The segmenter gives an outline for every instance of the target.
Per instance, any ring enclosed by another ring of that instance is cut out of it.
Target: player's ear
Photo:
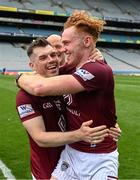
[[[84,45],[85,47],[89,47],[90,46],[92,41],[92,37],[87,35],[87,36],[84,37]]]
[[[30,61],[29,63],[29,67],[33,70],[34,70],[34,63]]]

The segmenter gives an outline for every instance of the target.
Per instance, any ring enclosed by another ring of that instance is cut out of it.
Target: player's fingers
[[[99,140],[108,136],[108,133],[106,133],[96,136],[95,135],[91,136],[91,139],[94,140]]]
[[[113,138],[114,141],[117,142],[120,140],[117,138]]]
[[[88,120],[90,121],[83,122],[82,125],[85,126],[90,126],[93,122],[93,120]]]
[[[121,135],[121,130],[118,129],[117,131],[114,127],[114,129],[110,129],[109,131],[109,135],[114,136],[120,137]]]
[[[97,130],[96,128],[96,132],[94,128],[93,130],[92,128],[91,133],[93,136],[101,136],[105,134],[109,134],[109,129],[103,128],[104,129],[99,129]]]
[[[110,130],[116,132],[120,132],[121,133],[122,132],[120,128],[119,127],[115,128],[117,127],[113,128],[115,127],[111,127]]]
[[[107,129],[106,125],[102,125],[100,126],[94,127],[91,129],[95,132],[101,131]]]

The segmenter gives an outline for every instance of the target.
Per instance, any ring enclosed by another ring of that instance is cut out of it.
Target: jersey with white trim
[[[66,101],[67,105],[67,112],[68,126],[69,130],[74,130],[79,128],[83,122],[93,119],[93,123],[92,127],[94,127],[102,125],[107,125],[108,128],[113,127],[115,126],[116,122],[116,115],[114,95],[114,81],[113,74],[111,69],[108,65],[103,62],[97,62],[87,61],[83,66],[79,68],[72,74],[81,84],[85,89],[85,91],[75,94],[64,95],[64,100]],[[72,147],[78,150],[91,153],[106,153],[111,152],[116,149],[116,144],[111,137],[107,137],[103,142],[92,146],[89,144],[81,141],[81,142],[74,143],[70,145]]]
[[[16,105],[19,116],[22,122],[26,121],[38,116],[42,116],[44,121],[45,127],[47,132],[52,131],[65,131],[66,125],[66,123],[64,114],[65,108],[64,110],[63,98],[58,96],[52,97],[49,96],[45,97],[39,97],[31,95],[30,95],[23,90],[20,90],[17,95],[16,100]],[[55,167],[59,159],[61,151],[62,151],[63,147],[50,147],[42,148],[44,147],[39,147],[36,142],[32,139],[30,135],[28,133],[30,145],[30,154],[31,170],[36,179],[49,179],[51,175],[51,174]]]

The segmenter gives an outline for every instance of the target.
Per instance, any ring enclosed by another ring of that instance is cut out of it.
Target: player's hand
[[[110,135],[113,139],[113,140],[117,142],[119,139],[121,135],[121,131],[122,132],[118,124],[117,123],[115,127],[111,127],[109,130],[109,137]]]
[[[81,140],[87,142],[91,144],[97,144],[103,141],[105,137],[107,137],[109,133],[109,129],[107,129],[105,125],[103,125],[96,127],[92,127],[91,129],[90,125],[92,125],[93,121],[94,120],[91,120],[83,123],[82,124],[79,130],[80,132],[80,134]]]
[[[104,61],[104,58],[101,52],[96,48],[95,48],[90,55],[89,60],[92,59],[90,60],[100,61]]]

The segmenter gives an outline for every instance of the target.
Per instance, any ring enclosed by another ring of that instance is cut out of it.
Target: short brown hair
[[[66,29],[72,26],[74,26],[78,29],[77,30],[81,32],[85,32],[91,35],[92,35],[93,38],[97,41],[98,38],[101,32],[102,30],[103,32],[103,27],[105,23],[105,21],[97,19],[98,18],[94,18],[87,13],[87,12],[82,10],[80,11],[76,10],[78,11],[74,11],[72,15],[68,18],[64,25],[64,29]]]
[[[27,55],[30,57],[33,52],[34,48],[39,47],[46,47],[46,46],[51,44],[44,38],[37,38],[37,39],[32,41],[32,42],[29,46],[27,50]]]

